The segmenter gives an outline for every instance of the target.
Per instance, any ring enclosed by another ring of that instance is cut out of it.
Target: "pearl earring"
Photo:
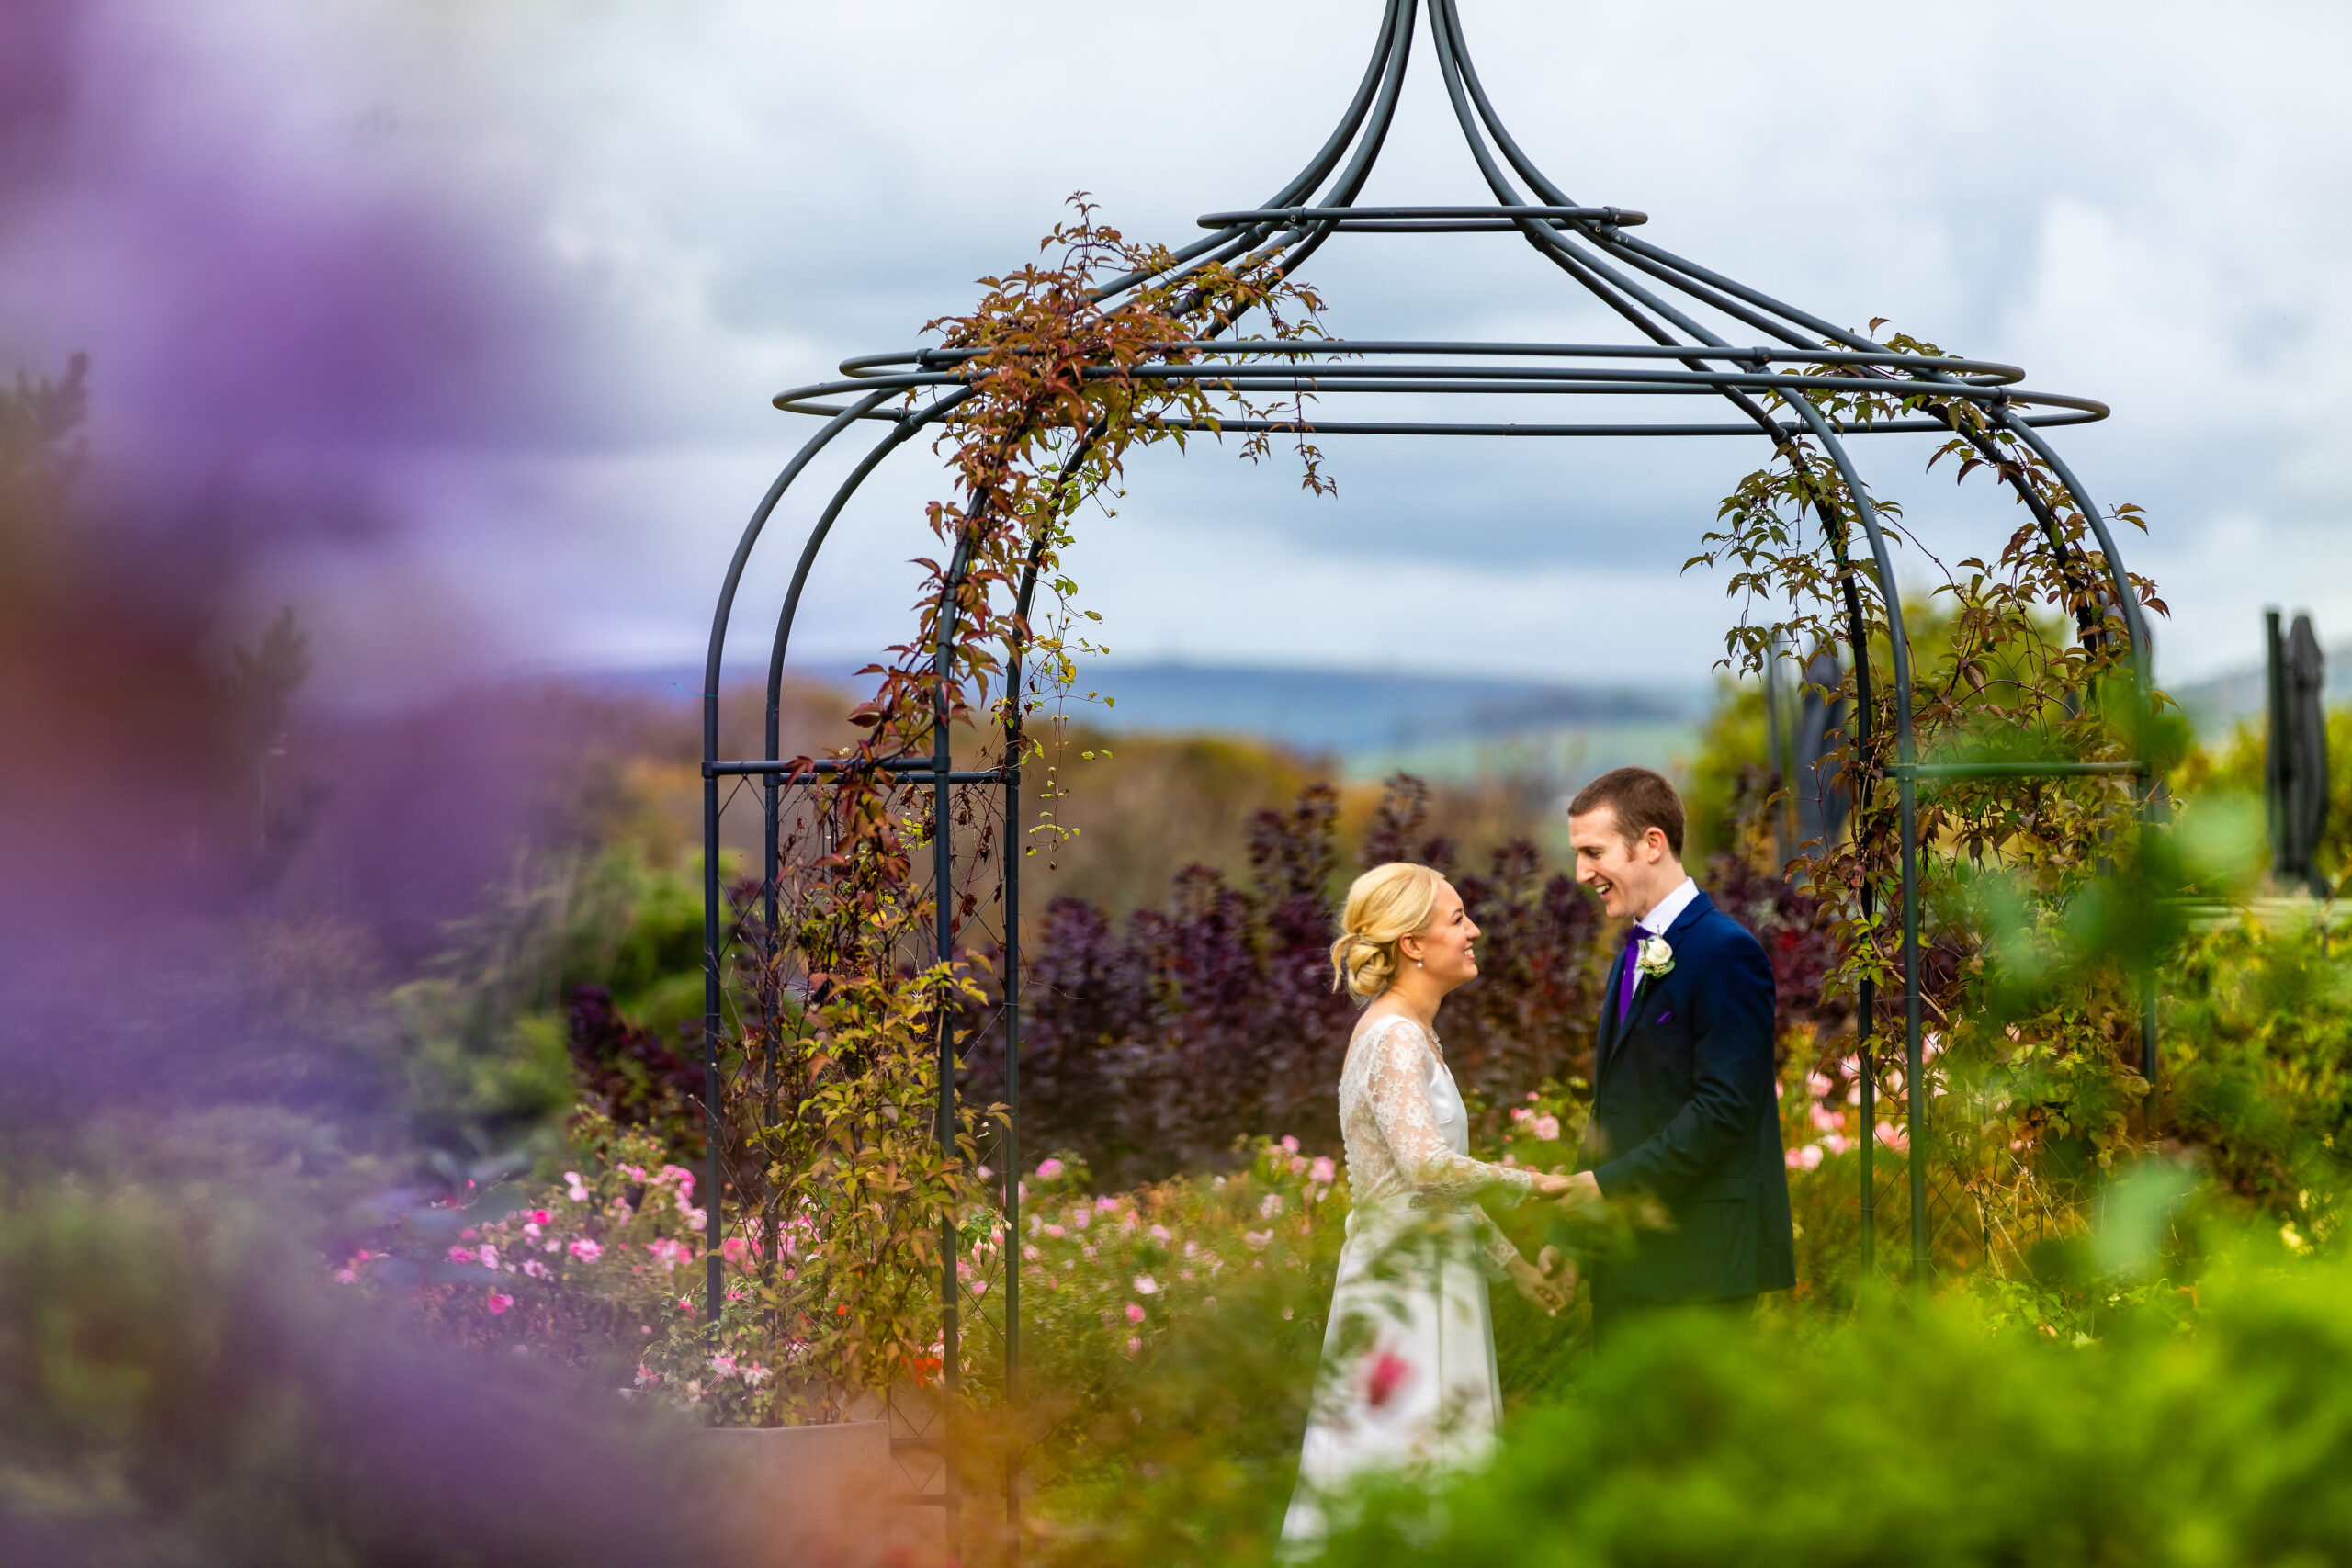
[[[1416,960],[1416,965],[1417,969],[1423,968],[1424,966],[1423,961]]]

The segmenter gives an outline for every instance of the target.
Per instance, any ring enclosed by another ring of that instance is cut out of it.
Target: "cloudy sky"
[[[1183,243],[1200,212],[1256,204],[1320,144],[1371,51],[1374,0],[1200,0],[1182,8],[1095,0],[497,0],[18,1],[0,81],[0,364],[42,368],[92,352],[98,446],[150,528],[221,528],[236,540],[235,617],[291,599],[313,626],[334,693],[382,701],[487,670],[696,660],[718,581],[751,504],[810,425],[767,402],[854,354],[917,344],[923,321],[969,307],[976,276],[1019,263],[1081,187],[1127,232]],[[1649,238],[1837,321],[1875,318],[2114,406],[2114,418],[2061,439],[2095,494],[2146,506],[2153,533],[2124,547],[2173,604],[2159,659],[2174,681],[2249,659],[2265,603],[2312,609],[2329,642],[2352,634],[2352,389],[2351,13],[2339,5],[1667,3],[1629,6],[1461,0],[1473,53],[1518,139],[1577,199],[1647,210]],[[1119,655],[1687,682],[1707,671],[1729,611],[1713,579],[1679,572],[1724,491],[1761,457],[1747,443],[1333,440],[1337,500],[1306,497],[1283,463],[1255,468],[1210,446],[1138,464],[1117,516],[1091,526],[1070,564]],[[1311,270],[1343,335],[1590,338],[1601,326],[1566,280],[1508,237],[1363,237],[1335,242]],[[798,643],[832,666],[896,638],[938,470],[912,451],[869,487],[814,581]],[[1368,202],[1483,200],[1423,49]],[[1926,448],[1890,441],[1864,458],[1947,557],[1994,547],[2014,516],[1994,495],[1919,474]],[[771,562],[746,591],[746,625],[771,618],[783,571]]]

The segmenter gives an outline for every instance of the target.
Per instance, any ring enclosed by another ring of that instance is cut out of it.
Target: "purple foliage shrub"
[[[1291,1133],[1311,1150],[1335,1153],[1340,1142],[1334,1093],[1354,1011],[1332,987],[1329,949],[1344,886],[1334,791],[1317,784],[1285,809],[1260,812],[1250,830],[1249,884],[1236,886],[1218,870],[1194,864],[1178,874],[1170,902],[1115,922],[1094,904],[1064,897],[1050,904],[1026,952],[1020,1105],[1025,1146],[1078,1154],[1105,1181],[1121,1185],[1230,1162],[1238,1142],[1259,1134]],[[1565,874],[1544,875],[1538,850],[1518,840],[1497,850],[1487,874],[1455,878],[1482,937],[1482,978],[1453,999],[1442,1021],[1448,1055],[1466,1090],[1491,1098],[1577,1075],[1589,1058],[1599,911]],[[1392,781],[1353,857],[1360,867],[1408,858],[1453,873],[1450,843],[1425,833],[1429,790],[1403,775]],[[1001,1038],[984,1030],[968,1055],[974,1097],[1003,1098]]]
[[[571,991],[566,1010],[567,1043],[582,1108],[610,1118],[618,1127],[645,1129],[683,1156],[699,1156],[706,1138],[701,1103],[704,1078],[699,1059],[687,1054],[691,1047],[673,1047],[650,1030],[629,1021],[616,1010],[610,991],[603,986],[579,986]]]
[[[1023,1147],[1080,1156],[1108,1187],[1230,1164],[1242,1139],[1292,1134],[1312,1153],[1339,1150],[1336,1089],[1354,1008],[1332,988],[1329,953],[1345,886],[1334,791],[1317,784],[1286,809],[1260,812],[1250,831],[1249,882],[1236,886],[1217,869],[1193,864],[1178,874],[1168,904],[1116,920],[1087,900],[1058,897],[1049,905],[1025,949],[1020,1105]],[[1430,792],[1419,779],[1393,777],[1356,846],[1356,869],[1401,859],[1433,865],[1452,878],[1477,926],[1480,978],[1450,998],[1439,1021],[1449,1064],[1488,1127],[1529,1090],[1549,1083],[1574,1103],[1587,1095],[1602,987],[1613,952],[1598,903],[1523,839],[1499,845],[1479,873],[1460,870],[1452,840],[1430,829]],[[1818,901],[1746,856],[1714,856],[1702,875],[1718,905],[1758,934],[1775,967],[1782,1042],[1837,1039],[1850,1029],[1850,1007],[1822,993],[1834,956]],[[978,1025],[967,1054],[973,1099],[1004,1099],[1001,1032]]]

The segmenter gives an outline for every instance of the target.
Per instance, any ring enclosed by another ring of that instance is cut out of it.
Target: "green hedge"
[[[2030,1325],[2001,1329],[1971,1299],[1881,1303],[1854,1325],[1808,1337],[1728,1330],[1718,1319],[1659,1324],[1596,1357],[1569,1402],[1533,1412],[1511,1430],[1497,1463],[1433,1498],[1402,1488],[1374,1494],[1357,1525],[1329,1546],[1331,1564],[1605,1564],[2003,1565],[2284,1565],[2352,1561],[2352,1270],[2340,1262],[2298,1262],[2278,1238],[2236,1242],[2192,1292],[2146,1286],[2129,1293],[2153,1304],[2111,1320],[2104,1341],[2075,1341]]]

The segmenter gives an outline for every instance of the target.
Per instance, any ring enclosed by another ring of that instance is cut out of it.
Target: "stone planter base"
[[[791,1564],[795,1568],[879,1568],[883,1564],[934,1562],[944,1555],[943,1510],[910,1504],[910,1489],[892,1454],[890,1421],[879,1419],[802,1427],[709,1429],[699,1435],[724,1476],[724,1494],[733,1503],[745,1565]]]

